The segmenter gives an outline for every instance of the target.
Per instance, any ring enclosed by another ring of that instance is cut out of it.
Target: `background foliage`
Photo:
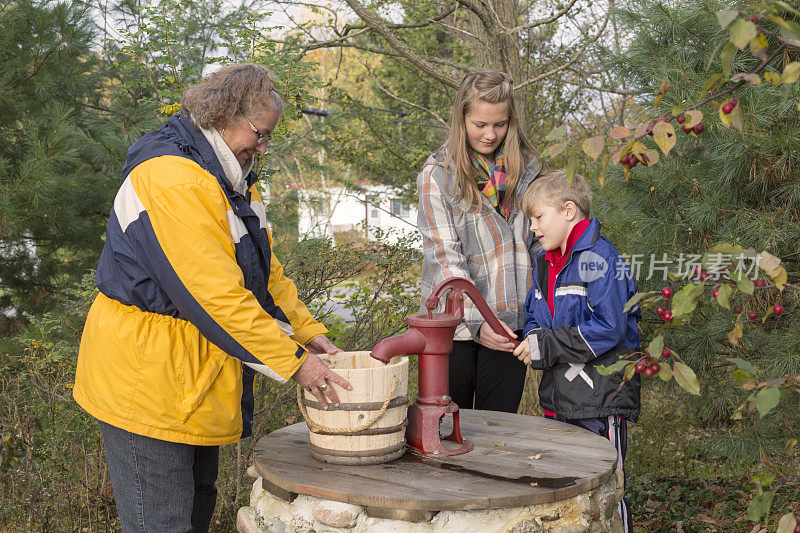
[[[92,7],[80,1],[10,0],[0,6],[0,128],[5,142],[0,148],[0,520],[12,530],[117,530],[116,518],[98,427],[72,401],[70,389],[83,319],[94,292],[92,276],[127,146],[175,112],[185,85],[196,80],[211,62],[256,61],[272,69],[287,105],[286,116],[259,170],[272,198],[268,213],[276,239],[276,250],[306,303],[330,327],[335,343],[345,349],[363,349],[404,328],[402,318],[417,307],[418,256],[406,241],[333,243],[297,234],[298,190],[342,185],[359,194],[366,183],[386,184],[413,201],[415,177],[426,157],[443,142],[455,82],[471,67],[507,69],[519,85],[528,134],[539,147],[546,148],[545,133],[562,125],[565,148],[624,124],[632,129],[667,113],[673,106],[697,103],[704,80],[721,69],[720,50],[729,37],[714,13],[744,6],[715,0],[607,2],[493,0],[487,3],[410,1],[336,4],[247,1],[234,5],[213,0],[102,3]],[[665,342],[698,371],[702,395],[692,398],[657,380],[645,380],[643,416],[630,435],[629,489],[640,531],[703,530],[750,531],[754,521],[773,527],[783,512],[799,513],[798,452],[786,443],[800,434],[796,394],[787,391],[767,417],[746,413],[743,422],[729,419],[748,394],[732,376],[731,356],[751,363],[759,381],[800,373],[798,293],[767,290],[733,297],[762,312],[778,301],[787,310],[779,317],[746,322],[743,340],[735,347],[726,339],[733,317],[711,299],[709,285],[688,325],[669,329]],[[595,208],[607,235],[624,254],[698,254],[720,241],[768,250],[782,258],[791,282],[797,285],[800,187],[797,86],[763,84],[739,89],[744,125],[742,134],[722,126],[710,109],[702,137],[680,134],[675,149],[655,166],[626,171],[568,150],[549,159],[550,166],[574,165],[594,182]],[[255,437],[223,448],[215,531],[232,531],[238,507],[247,501],[251,481],[246,472],[256,438],[298,419],[292,387],[258,379]],[[761,60],[744,52],[732,56],[732,72],[753,71]],[[641,337],[648,340],[664,321],[646,310]],[[794,50],[773,58],[768,70],[778,71],[799,57]],[[752,505],[774,491],[773,503],[753,520]],[[667,281],[641,279],[640,290],[659,290]],[[654,106],[664,80],[670,87]],[[340,320],[342,308],[355,320]],[[502,39],[496,28],[510,29]]]

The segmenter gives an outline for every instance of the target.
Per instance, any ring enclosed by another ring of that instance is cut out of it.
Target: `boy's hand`
[[[529,342],[526,337],[512,353],[521,361],[525,364],[529,364],[531,360],[530,353],[530,347]]]
[[[494,332],[487,322],[483,322],[479,331],[479,342],[488,348],[500,351],[513,352],[514,346],[507,337],[498,334]],[[514,333],[504,322],[500,321],[501,324],[511,337],[516,338]]]

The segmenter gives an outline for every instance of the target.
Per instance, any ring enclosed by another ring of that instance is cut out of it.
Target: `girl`
[[[531,281],[531,258],[541,251],[538,242],[530,230],[519,207],[519,198],[541,169],[534,150],[521,130],[514,102],[513,83],[508,75],[492,70],[476,70],[463,79],[455,99],[450,130],[444,146],[429,157],[417,180],[419,203],[418,225],[423,238],[424,255],[421,287],[423,302],[440,282],[451,276],[465,277],[473,282],[508,332],[518,337],[524,325],[524,303]],[[511,412],[516,412],[524,386],[526,367],[512,355],[513,345],[504,337],[493,332],[471,301],[465,299],[465,321],[456,331],[449,372],[450,396],[460,407]]]

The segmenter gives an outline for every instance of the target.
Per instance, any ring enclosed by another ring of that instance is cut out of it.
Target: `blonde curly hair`
[[[283,110],[283,101],[275,90],[272,75],[268,69],[254,63],[229,64],[206,76],[199,82],[188,87],[183,96],[182,105],[183,109],[198,129],[222,128],[236,116],[256,114],[265,110]]]

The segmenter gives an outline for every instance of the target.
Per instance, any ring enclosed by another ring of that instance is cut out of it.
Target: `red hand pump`
[[[472,443],[463,439],[460,430],[458,407],[449,397],[449,357],[456,328],[463,320],[464,314],[463,304],[465,293],[471,299],[494,332],[507,338],[516,345],[520,344],[508,334],[471,281],[461,277],[451,277],[439,284],[426,302],[427,313],[411,314],[404,319],[410,328],[405,333],[381,340],[376,345],[371,353],[372,357],[386,363],[393,357],[399,355],[419,355],[419,392],[416,402],[409,407],[408,414],[409,424],[405,434],[408,447],[426,456],[451,456],[469,452],[472,448]],[[441,420],[448,412],[453,414],[453,432],[444,439],[461,445],[453,448],[443,446],[439,430]],[[440,298],[448,290],[444,313],[432,313],[438,307]]]

